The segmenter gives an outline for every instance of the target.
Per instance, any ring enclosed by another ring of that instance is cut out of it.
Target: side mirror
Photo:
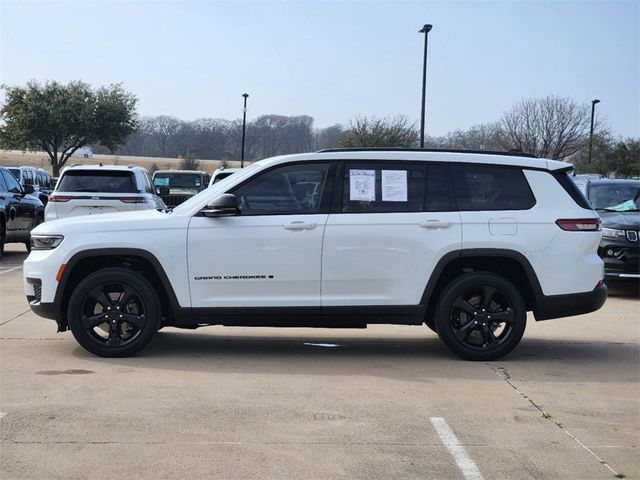
[[[31,184],[26,184],[25,186],[24,184],[23,190],[26,195],[34,193],[34,186]]]
[[[161,195],[160,196],[164,195],[168,195],[170,191],[170,188],[166,186],[157,186],[156,189],[157,195]]]
[[[209,202],[206,207],[202,212],[207,217],[217,217],[234,216],[239,214],[238,202],[236,196],[232,194],[223,194]]]

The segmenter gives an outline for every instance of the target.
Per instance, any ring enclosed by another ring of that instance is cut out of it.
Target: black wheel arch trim
[[[432,301],[432,295],[446,267],[453,261],[461,258],[470,257],[494,257],[511,259],[516,261],[523,269],[530,283],[535,299],[543,295],[539,281],[535,271],[526,257],[521,253],[514,250],[504,249],[462,249],[452,251],[444,255],[438,262],[433,270],[422,295],[420,304],[427,305]]]
[[[66,331],[66,316],[63,311],[64,299],[64,294],[67,287],[67,283],[72,274],[74,269],[79,262],[88,258],[99,257],[139,257],[149,262],[157,275],[167,295],[167,299],[171,308],[173,315],[183,314],[189,314],[192,307],[180,307],[178,300],[172,285],[162,265],[155,255],[148,251],[143,249],[131,248],[99,248],[97,249],[90,249],[79,252],[72,256],[67,262],[63,273],[57,287],[53,302],[56,320],[59,326],[59,331]],[[162,291],[157,294],[161,295]]]

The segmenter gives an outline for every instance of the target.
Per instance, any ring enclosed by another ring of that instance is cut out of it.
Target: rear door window
[[[458,210],[463,211],[522,210],[529,209],[535,205],[535,198],[521,169],[515,168],[494,166],[470,165],[454,165],[450,166]]]
[[[391,163],[377,162],[351,162],[345,164],[343,179],[342,213],[374,213],[397,212],[419,212],[423,210],[425,201],[425,166],[421,164],[416,164],[396,162]]]
[[[125,171],[72,170],[65,172],[59,183],[57,190],[64,192],[91,192],[114,193],[137,193],[135,182],[133,176],[133,172]]]

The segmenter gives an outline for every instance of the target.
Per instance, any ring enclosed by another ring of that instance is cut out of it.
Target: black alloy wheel
[[[97,355],[107,357],[122,357],[135,354],[147,344],[158,329],[160,321],[160,302],[154,289],[144,277],[133,271],[122,268],[108,268],[96,272],[88,276],[74,289],[69,303],[68,316],[69,325],[76,340],[87,350]]]
[[[5,244],[6,240],[6,234],[4,222],[0,222],[0,258],[2,258],[4,251]]]
[[[32,230],[39,225],[44,222],[44,220],[42,216],[37,216],[32,227]],[[29,239],[26,241],[24,243],[28,253],[32,252],[31,251],[31,240],[29,236]]]
[[[437,308],[436,321],[437,332],[447,346],[463,358],[471,360],[494,360],[507,354],[520,342],[526,326],[526,308],[520,294],[513,284],[502,277],[488,272],[477,272],[464,275],[453,280],[450,286],[444,291]]]

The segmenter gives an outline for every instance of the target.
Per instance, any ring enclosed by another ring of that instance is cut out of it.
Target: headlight
[[[602,228],[602,236],[607,238],[611,238],[615,239],[621,237],[625,238],[625,231],[623,230],[608,228]]]
[[[64,238],[62,235],[31,235],[31,246],[33,250],[48,250],[53,249],[60,245]]]

